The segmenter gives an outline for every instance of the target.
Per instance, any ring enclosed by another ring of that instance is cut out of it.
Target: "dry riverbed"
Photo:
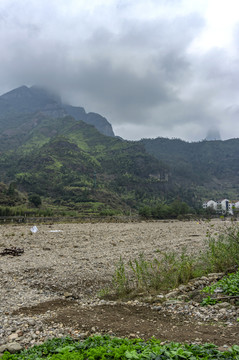
[[[116,264],[121,257],[125,260],[135,259],[141,252],[149,259],[157,256],[159,251],[175,250],[179,252],[186,247],[190,253],[198,253],[204,246],[207,231],[224,231],[225,226],[230,226],[230,222],[195,222],[159,221],[155,222],[126,223],[68,224],[37,225],[38,233],[32,234],[29,225],[0,225],[0,252],[9,247],[25,248],[22,256],[0,256],[0,345],[11,342],[16,342],[23,346],[28,346],[43,341],[49,337],[71,335],[77,337],[87,336],[92,333],[110,333],[120,336],[141,336],[147,338],[153,335],[165,341],[213,342],[221,346],[228,346],[239,342],[239,325],[236,320],[239,315],[239,311],[234,307],[226,310],[219,307],[208,315],[206,310],[199,308],[194,304],[186,303],[170,304],[166,306],[143,304],[139,301],[131,301],[127,303],[104,301],[97,298],[98,291],[110,283]]]

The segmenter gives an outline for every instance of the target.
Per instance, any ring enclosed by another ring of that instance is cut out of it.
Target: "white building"
[[[227,199],[217,201],[211,200],[203,204],[203,209],[210,208],[214,210],[218,213],[225,214],[233,215],[233,208],[239,209],[239,201],[234,203]]]
[[[213,210],[217,210],[217,202],[216,202],[213,200],[209,200],[209,201],[203,204],[203,208],[205,209],[208,208],[212,208]]]

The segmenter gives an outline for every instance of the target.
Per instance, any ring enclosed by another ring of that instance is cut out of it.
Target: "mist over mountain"
[[[86,113],[83,107],[79,107],[63,104],[60,97],[54,93],[48,90],[35,86],[30,87],[22,86],[0,96],[0,120],[7,116],[23,114],[28,114],[40,112],[45,115],[54,118],[60,118],[69,115],[73,116],[77,120],[81,120],[95,127],[101,133],[108,136],[114,136],[111,124],[102,116],[96,113]]]
[[[220,198],[239,199],[239,138],[223,141],[214,138],[219,136],[215,129],[211,135],[213,140],[189,143],[178,139],[157,138],[138,141],[128,141],[115,136],[109,122],[99,114],[90,112],[86,113],[83,107],[77,107],[62,103],[61,99],[55,94],[40,88],[23,86],[0,96],[0,176],[3,183],[2,190],[14,184],[24,195],[26,199],[28,194],[36,194],[44,199],[44,202],[58,208],[65,207],[83,212],[104,213],[109,210],[120,211],[136,210],[147,204],[169,203],[178,198],[194,207],[200,207],[202,202],[210,198]],[[8,204],[12,204],[15,200],[10,199]]]

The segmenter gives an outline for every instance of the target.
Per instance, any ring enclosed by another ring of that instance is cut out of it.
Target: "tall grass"
[[[113,276],[113,288],[116,295],[123,296],[131,292],[135,293],[143,291],[150,293],[157,291],[166,291],[187,283],[192,279],[201,276],[206,275],[211,272],[225,272],[239,269],[239,227],[236,225],[231,225],[223,234],[212,235],[212,233],[207,233],[206,245],[205,250],[200,254],[196,256],[188,255],[185,248],[180,255],[173,252],[161,253],[155,258],[151,260],[147,260],[143,254],[140,254],[138,258],[126,262],[121,258],[115,268],[115,272]]]

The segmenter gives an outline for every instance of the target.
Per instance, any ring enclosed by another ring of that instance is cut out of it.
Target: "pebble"
[[[21,316],[23,315],[14,316],[10,314],[8,316],[4,315],[4,319],[0,314],[0,323],[2,324],[0,330],[0,353],[2,353],[4,348],[10,344],[14,344],[15,347],[23,348],[43,343],[48,339],[56,337],[61,337],[72,336],[76,338],[83,339],[90,335],[90,332],[80,332],[77,330],[70,327],[65,327],[61,324],[55,324],[47,325],[43,319],[51,313],[45,313],[33,317]],[[186,302],[175,300],[168,300],[162,303],[151,305],[135,300],[128,302],[128,305],[133,306],[146,306],[161,313],[170,313],[175,316],[177,314],[192,317],[197,320],[201,324],[206,321],[210,321],[217,322],[218,320],[223,321],[226,325],[231,326],[237,322],[238,314],[238,308],[227,303],[218,304],[214,306],[201,307],[197,302],[192,301]],[[102,300],[96,298],[89,301],[78,301],[79,305],[92,308],[99,305],[105,304],[113,306],[117,302]],[[97,331],[96,327],[91,327],[91,334],[96,332]],[[130,337],[135,337],[136,335],[132,333]]]

